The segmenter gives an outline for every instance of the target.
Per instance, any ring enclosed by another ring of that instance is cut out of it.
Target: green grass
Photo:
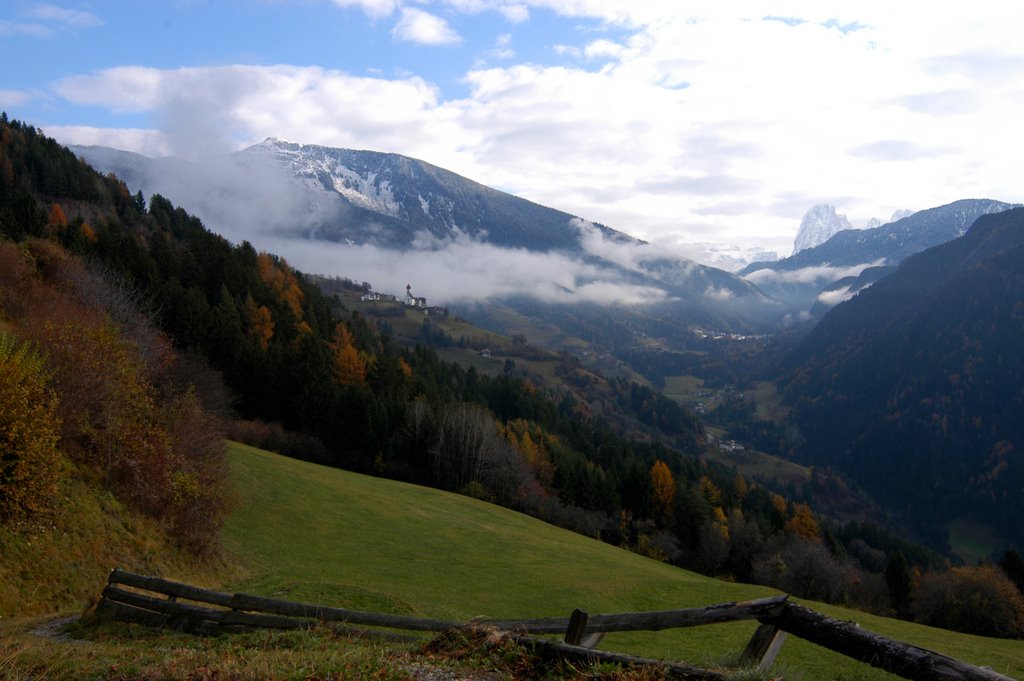
[[[789,407],[785,405],[782,395],[778,391],[774,383],[770,381],[761,381],[754,384],[753,388],[749,391],[755,400],[756,406],[756,415],[757,419],[773,421],[777,423],[785,420],[789,415]]]
[[[681,375],[677,376],[669,376],[665,378],[665,383],[664,394],[672,399],[681,400],[693,399],[696,393],[706,390],[717,393],[717,391],[711,391],[704,387],[704,380],[691,375]]]
[[[783,483],[795,482],[800,483],[809,481],[811,477],[811,472],[809,468],[782,458],[766,454],[749,448],[742,451],[723,451],[715,447],[710,454],[705,455],[707,459],[716,461],[725,465],[735,467],[739,473],[749,478],[757,476],[762,476],[766,479],[779,481]]]
[[[567,616],[574,608],[599,613],[692,607],[769,595],[770,590],[709,579],[555,528],[537,520],[465,497],[294,461],[235,443],[231,448],[232,470],[241,502],[225,529],[225,545],[249,569],[248,575],[226,586],[231,589],[341,606],[386,610],[439,618]],[[1019,642],[968,636],[823,605],[812,606],[842,620],[855,620],[867,629],[983,665],[1013,677],[1024,677],[1024,646]],[[713,664],[731,659],[744,647],[756,624],[747,622],[654,633],[620,634],[607,637],[601,647],[644,655]],[[861,679],[894,678],[799,640],[787,640],[777,663],[788,679]]]

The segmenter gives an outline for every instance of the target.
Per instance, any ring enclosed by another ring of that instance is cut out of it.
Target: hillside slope
[[[908,258],[898,270],[829,313],[790,358],[787,393],[798,403],[793,415],[807,437],[806,456],[809,463],[834,466],[847,471],[880,500],[915,515],[920,526],[936,525],[934,532],[945,533],[941,526],[959,515],[995,525],[1011,543],[1024,544],[1024,535],[1019,520],[1024,510],[1024,459],[1024,430],[1019,416],[1024,408],[1024,361],[1020,352],[1024,310],[1024,208],[981,217],[963,237]]]
[[[250,570],[249,576],[229,586],[235,589],[343,606],[451,618],[566,615],[578,607],[593,613],[689,607],[769,595],[768,589],[710,579],[559,529],[532,518],[465,497],[308,464],[239,445],[231,445],[232,470],[241,503],[226,525],[225,544]],[[815,603],[815,608],[844,620],[854,619],[867,629],[949,654],[1020,678],[1024,672],[1019,642],[962,635]],[[739,653],[756,626],[752,623],[735,623],[680,631],[613,635],[605,639],[602,648],[697,662],[720,661]],[[784,646],[778,664],[788,679],[859,678],[895,678],[792,638]]]

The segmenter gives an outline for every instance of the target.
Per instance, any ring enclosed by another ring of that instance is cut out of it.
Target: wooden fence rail
[[[512,619],[475,619],[468,623],[351,610],[236,593],[230,594],[116,569],[111,573],[96,612],[119,620],[207,635],[253,628],[295,629],[312,627],[321,621],[348,628],[352,625],[414,632],[441,632],[463,627],[484,626],[511,633],[517,641],[544,656],[555,656],[581,661],[660,665],[670,677],[708,681],[723,681],[722,673],[678,663],[644,659],[592,649],[606,632],[653,631],[743,620],[756,620],[761,624],[739,658],[742,665],[766,668],[772,664],[787,633],[914,681],[1015,681],[992,670],[971,665],[953,658],[861,630],[856,624],[838,621],[789,601],[786,595],[690,609],[591,615],[579,609],[566,618]],[[564,634],[564,642],[539,639],[537,634]]]

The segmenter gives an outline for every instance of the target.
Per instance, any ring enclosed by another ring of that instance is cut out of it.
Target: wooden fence
[[[606,632],[654,631],[742,620],[756,620],[761,624],[740,656],[741,666],[770,667],[788,633],[902,677],[920,681],[1015,681],[986,668],[977,667],[944,655],[864,631],[854,623],[838,621],[792,602],[784,595],[736,603],[728,603],[692,609],[597,615],[578,610],[564,618],[498,620],[477,618],[469,623],[358,611],[236,593],[228,594],[116,569],[112,571],[96,610],[98,615],[124,621],[206,635],[259,628],[298,629],[326,623],[360,634],[370,633],[363,627],[373,627],[376,636],[403,638],[393,631],[442,632],[458,628],[484,626],[508,632],[516,641],[540,655],[587,662],[609,662],[658,665],[671,677],[708,681],[725,681],[722,673],[676,662],[646,659],[593,649]],[[539,634],[560,634],[564,641],[539,638]]]

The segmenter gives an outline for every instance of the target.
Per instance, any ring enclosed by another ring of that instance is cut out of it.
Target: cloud
[[[91,28],[101,26],[104,22],[96,15],[90,12],[64,8],[50,4],[38,4],[29,7],[23,14],[32,19],[73,28]]]
[[[17,35],[26,35],[41,38],[50,38],[55,36],[56,32],[49,27],[43,24],[35,22],[24,22],[4,20],[0,20],[0,36]]]
[[[616,58],[622,55],[625,51],[624,47],[612,41],[605,39],[600,39],[587,44],[583,50],[583,55],[589,59],[602,58]]]
[[[462,38],[444,19],[415,8],[403,8],[398,22],[392,30],[392,35],[396,40],[424,45],[450,45],[462,42]]]
[[[386,17],[392,14],[401,4],[401,0],[332,0],[334,5],[345,8],[353,7],[357,7],[362,10],[369,16],[375,18],[379,18]]]
[[[57,36],[59,32],[99,27],[104,23],[98,16],[90,12],[64,8],[50,4],[29,4],[20,12],[21,20],[0,19],[0,35],[24,35],[41,38],[52,38]]]
[[[882,161],[914,161],[934,158],[938,156],[953,154],[956,150],[949,147],[925,147],[906,140],[881,140],[854,148],[850,151],[855,156]]]
[[[487,53],[488,56],[497,59],[507,60],[512,59],[516,56],[516,52],[512,48],[512,35],[508,33],[502,33],[497,38],[495,42],[495,47]]]
[[[0,108],[21,106],[33,99],[33,94],[20,90],[10,90],[0,89]]]
[[[727,301],[733,299],[735,296],[734,292],[728,289],[709,286],[704,292],[704,296],[713,300],[721,302]]]
[[[836,289],[821,292],[817,297],[817,301],[830,307],[846,301],[853,297],[857,292],[851,292],[849,285]]]
[[[235,148],[272,135],[318,144],[374,149],[415,156],[486,184],[649,239],[672,234],[689,241],[711,239],[787,252],[804,211],[820,202],[841,205],[856,225],[905,205],[935,206],[970,195],[1014,201],[1024,200],[1016,175],[1023,144],[1014,133],[1024,102],[1024,48],[1007,27],[1017,25],[1022,9],[1006,1],[973,3],[969,22],[953,12],[912,13],[890,3],[786,3],[767,12],[755,3],[613,2],[609,0],[524,0],[517,2],[470,0],[335,0],[335,4],[396,22],[395,37],[433,44],[457,37],[454,28],[469,32],[471,15],[491,14],[488,20],[544,20],[552,12],[581,26],[536,47],[512,29],[519,57],[504,56],[511,43],[489,56],[508,60],[488,67],[472,65],[484,49],[465,56],[458,89],[439,77],[437,85],[417,76],[360,78],[338,70],[284,65],[155,70],[121,67],[61,81],[54,91],[70,101],[145,116],[174,149],[189,148],[190,131]],[[434,28],[413,33],[416,16],[430,17]],[[925,160],[908,173],[906,163],[877,163],[881,160]]]
[[[503,248],[463,239],[447,243],[443,249],[397,251],[368,246],[356,246],[263,236],[256,244],[280,254],[303,271],[344,276],[359,281],[368,281],[381,292],[400,292],[408,282],[432,304],[455,304],[526,295],[554,303],[649,304],[667,300],[664,290],[624,282],[618,274],[576,261],[564,255]]]
[[[824,282],[832,282],[847,277],[857,277],[866,269],[884,264],[885,258],[873,262],[840,267],[825,265],[807,267],[795,270],[776,270],[768,268],[757,270],[743,277],[756,285],[781,283],[786,284],[798,283],[803,284],[814,284]]]
[[[941,91],[916,94],[898,98],[893,102],[904,107],[913,112],[939,116],[953,116],[967,114],[977,111],[983,104],[971,90],[962,88]]]
[[[501,4],[498,10],[508,21],[514,24],[524,23],[530,19],[530,13],[528,7],[524,4],[513,3],[509,4]]]
[[[146,156],[157,158],[172,154],[172,148],[165,136],[160,131],[143,129],[115,129],[84,126],[58,126],[47,126],[45,133],[66,144],[88,146],[106,146],[118,149],[129,149]]]
[[[335,146],[366,147],[368,142],[381,151],[399,151],[445,164],[446,158],[436,150],[449,148],[441,143],[458,131],[469,144],[474,138],[451,125],[449,112],[439,103],[437,90],[420,78],[388,79],[358,76],[317,67],[270,66],[226,66],[164,70],[140,67],[120,67],[65,79],[55,85],[56,93],[77,104],[105,105],[116,111],[153,114],[170,153],[189,157],[235,149],[273,136]],[[407,144],[417,138],[423,145]]]

